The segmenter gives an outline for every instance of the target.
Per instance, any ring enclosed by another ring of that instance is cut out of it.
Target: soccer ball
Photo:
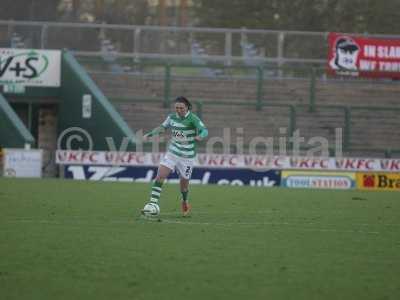
[[[142,210],[142,214],[146,216],[155,216],[159,215],[160,211],[158,204],[150,202],[151,203],[147,203]]]

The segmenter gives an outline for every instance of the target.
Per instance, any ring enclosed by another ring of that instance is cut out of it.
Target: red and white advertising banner
[[[243,155],[225,154],[198,154],[196,159],[195,166],[199,167],[216,168],[242,168],[260,170],[276,169],[309,170],[346,171],[373,171],[400,172],[400,159],[355,158],[342,158],[300,157],[278,156]],[[56,153],[56,163],[63,165],[96,165],[119,166],[158,166],[163,153],[116,152],[58,150]]]
[[[384,78],[400,79],[400,39],[387,39],[369,38],[337,33],[330,33],[328,37],[328,58],[327,71],[329,75],[341,75],[365,77]]]

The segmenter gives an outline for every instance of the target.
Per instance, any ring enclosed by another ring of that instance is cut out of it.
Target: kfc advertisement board
[[[214,168],[248,169],[260,171],[267,170],[304,170],[337,171],[366,172],[400,172],[400,159],[360,158],[332,157],[302,157],[280,156],[247,155],[233,154],[198,154],[194,164],[195,167]],[[63,150],[56,150],[56,163],[62,165],[92,165],[115,166],[158,166],[163,153],[122,152],[108,151],[85,151]]]

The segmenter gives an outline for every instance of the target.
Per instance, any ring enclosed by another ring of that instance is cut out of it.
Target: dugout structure
[[[13,88],[3,82],[0,97],[0,147],[5,148],[19,148],[28,147],[44,149],[44,175],[55,175],[54,155],[56,148],[79,150],[110,150],[110,145],[118,148],[125,140],[126,151],[135,149],[136,138],[133,132],[83,68],[69,51],[61,51],[61,78],[59,87],[34,87],[13,85]]]

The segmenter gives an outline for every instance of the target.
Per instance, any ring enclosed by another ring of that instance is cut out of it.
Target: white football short
[[[165,166],[173,171],[177,170],[176,171],[180,177],[182,177],[186,179],[190,179],[193,170],[194,160],[195,159],[182,158],[175,155],[169,152],[167,152],[161,160],[159,164]]]

